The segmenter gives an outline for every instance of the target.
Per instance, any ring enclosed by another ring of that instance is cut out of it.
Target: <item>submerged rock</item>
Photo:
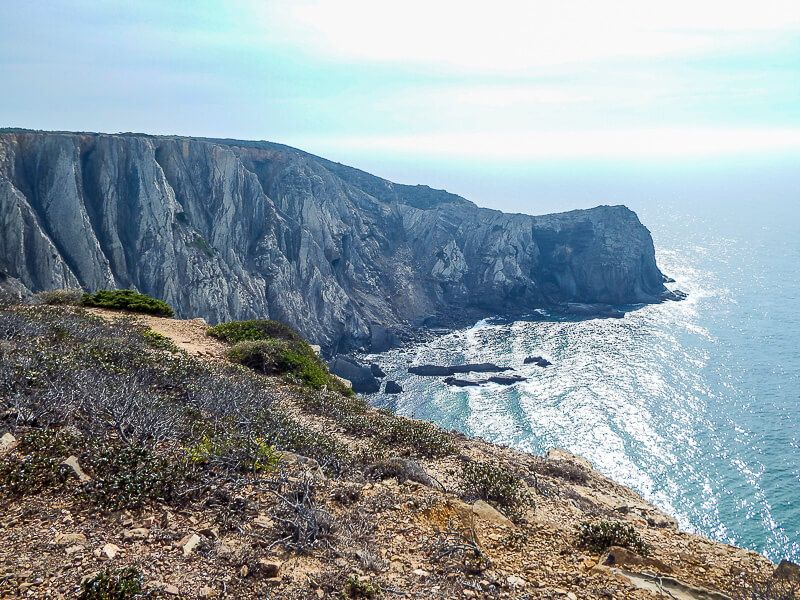
[[[524,364],[534,364],[540,367],[545,367],[550,366],[553,364],[543,357],[539,356],[529,356],[524,359]]]
[[[448,386],[463,387],[467,387],[480,386],[481,384],[486,382],[486,380],[473,380],[459,379],[451,376],[444,379],[444,381]]]
[[[518,382],[527,381],[527,378],[522,376],[516,375],[504,375],[500,376],[495,376],[489,377],[488,381],[494,383],[501,385],[511,385]]]
[[[402,392],[403,390],[402,386],[392,379],[386,382],[384,389],[384,392],[388,394],[397,394]]]
[[[443,366],[427,364],[409,367],[407,372],[422,376],[451,376],[457,374],[463,374],[473,372],[481,373],[496,372],[502,372],[512,370],[512,367],[501,367],[493,363],[470,363],[462,365]]]

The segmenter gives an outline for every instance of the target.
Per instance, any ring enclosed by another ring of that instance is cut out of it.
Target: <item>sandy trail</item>
[[[87,308],[88,311],[101,317],[110,320],[121,318],[132,318],[156,332],[169,338],[180,348],[187,352],[191,356],[195,356],[222,360],[227,346],[218,340],[207,335],[208,325],[203,319],[184,320],[132,313],[94,308]]]

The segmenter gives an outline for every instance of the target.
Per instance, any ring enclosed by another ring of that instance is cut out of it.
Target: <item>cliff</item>
[[[431,321],[451,322],[456,314],[475,316],[531,312],[534,308],[579,303],[633,304],[657,302],[669,296],[655,262],[652,238],[633,212],[619,205],[538,217],[481,209],[464,198],[425,186],[400,185],[280,144],[126,134],[116,135],[5,130],[0,133],[0,277],[33,291],[78,285],[89,290],[110,287],[131,287],[168,301],[181,316],[200,315],[212,322],[263,316],[288,322],[329,352],[365,345],[379,347],[387,343],[387,331]]]

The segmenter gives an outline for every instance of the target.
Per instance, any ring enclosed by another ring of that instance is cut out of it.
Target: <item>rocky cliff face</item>
[[[633,212],[619,205],[538,217],[483,209],[456,195],[424,186],[400,185],[289,147],[271,143],[147,136],[7,131],[0,133],[0,277],[23,284],[32,291],[69,286],[86,288],[131,287],[166,300],[182,315],[202,315],[210,321],[260,317],[286,321],[329,351],[385,342],[387,330],[432,318],[448,321],[460,314],[518,313],[569,302],[622,304],[660,301],[669,295],[656,265],[651,237]]]

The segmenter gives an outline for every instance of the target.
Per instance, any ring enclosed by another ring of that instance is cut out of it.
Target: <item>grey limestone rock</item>
[[[280,144],[149,135],[46,132],[0,129],[0,275],[31,291],[80,286],[87,290],[130,287],[170,302],[180,317],[203,317],[211,323],[234,319],[271,318],[293,325],[328,355],[372,345],[382,350],[398,343],[397,333],[426,321],[447,323],[461,316],[525,313],[536,308],[576,303],[609,305],[658,302],[670,296],[655,262],[652,237],[633,212],[619,205],[535,217],[480,208],[459,196],[424,186],[400,185]]]

